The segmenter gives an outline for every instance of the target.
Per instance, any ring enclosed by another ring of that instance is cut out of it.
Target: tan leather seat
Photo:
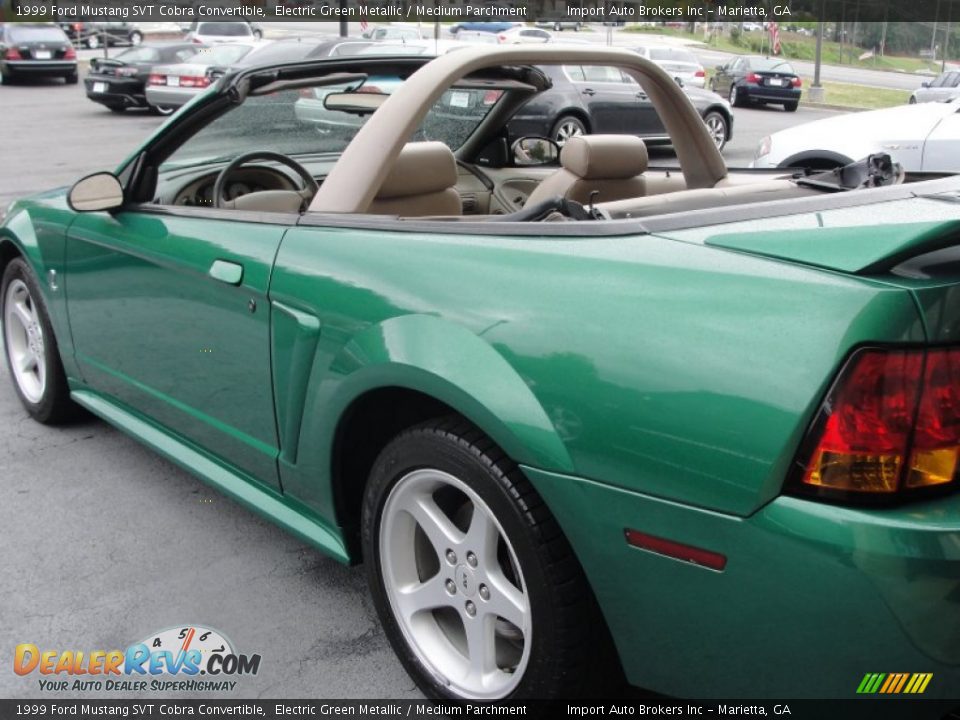
[[[452,152],[445,144],[435,141],[406,143],[371,204],[368,213],[394,215],[406,217],[462,214],[462,204],[460,196],[455,188],[458,177],[456,161]]]
[[[583,135],[568,139],[562,148],[560,156],[561,168],[542,182],[528,198],[525,204],[529,206],[558,195],[585,204],[589,203],[591,192],[598,191],[595,202],[607,202],[646,195],[646,181],[642,176],[648,165],[648,156],[645,144],[640,138],[628,135]]]

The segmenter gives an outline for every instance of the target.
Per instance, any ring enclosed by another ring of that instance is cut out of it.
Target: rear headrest
[[[648,164],[648,154],[644,141],[635,136],[627,135],[607,134],[609,135],[584,135],[571,137],[565,142],[560,155],[561,165],[570,172],[585,180],[611,180],[631,178],[646,172]]]
[[[457,182],[457,170],[455,157],[450,149],[441,142],[433,141],[407,143],[402,149],[377,194],[377,199],[401,198],[440,192],[455,186]]]

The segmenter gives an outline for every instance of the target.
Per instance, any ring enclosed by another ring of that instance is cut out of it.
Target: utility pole
[[[952,0],[948,0],[947,7],[947,20],[945,30],[945,36],[944,45],[942,53],[942,59],[941,72],[945,72],[945,69],[949,47],[951,28],[952,4]]]
[[[822,44],[824,28],[823,18],[824,14],[826,0],[822,0],[820,11],[820,20],[817,25],[815,57],[814,79],[809,94],[809,98],[811,102],[823,102],[825,97],[825,92],[820,80],[822,53]]]

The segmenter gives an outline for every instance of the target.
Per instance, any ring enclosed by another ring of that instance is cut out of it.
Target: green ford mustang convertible
[[[228,74],[166,123],[117,169],[14,204],[0,229],[3,338],[16,392],[33,418],[53,424],[84,407],[344,563],[363,563],[386,632],[408,672],[429,697],[483,700],[598,693],[611,676],[667,695],[854,698],[866,673],[931,673],[924,697],[951,697],[960,681],[960,178],[907,176],[885,155],[813,177],[776,171],[729,172],[694,107],[669,76],[640,56],[612,49],[520,47],[460,50],[438,58],[356,57],[254,68]],[[669,131],[679,168],[651,168],[643,141],[630,135],[585,134],[564,143],[508,135],[509,118],[550,85],[549,64],[618,66]]]

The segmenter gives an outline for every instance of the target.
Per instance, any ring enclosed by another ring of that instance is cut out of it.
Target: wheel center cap
[[[466,565],[461,564],[456,568],[455,575],[455,581],[460,591],[467,597],[473,597],[477,591],[477,584],[473,570]]]

